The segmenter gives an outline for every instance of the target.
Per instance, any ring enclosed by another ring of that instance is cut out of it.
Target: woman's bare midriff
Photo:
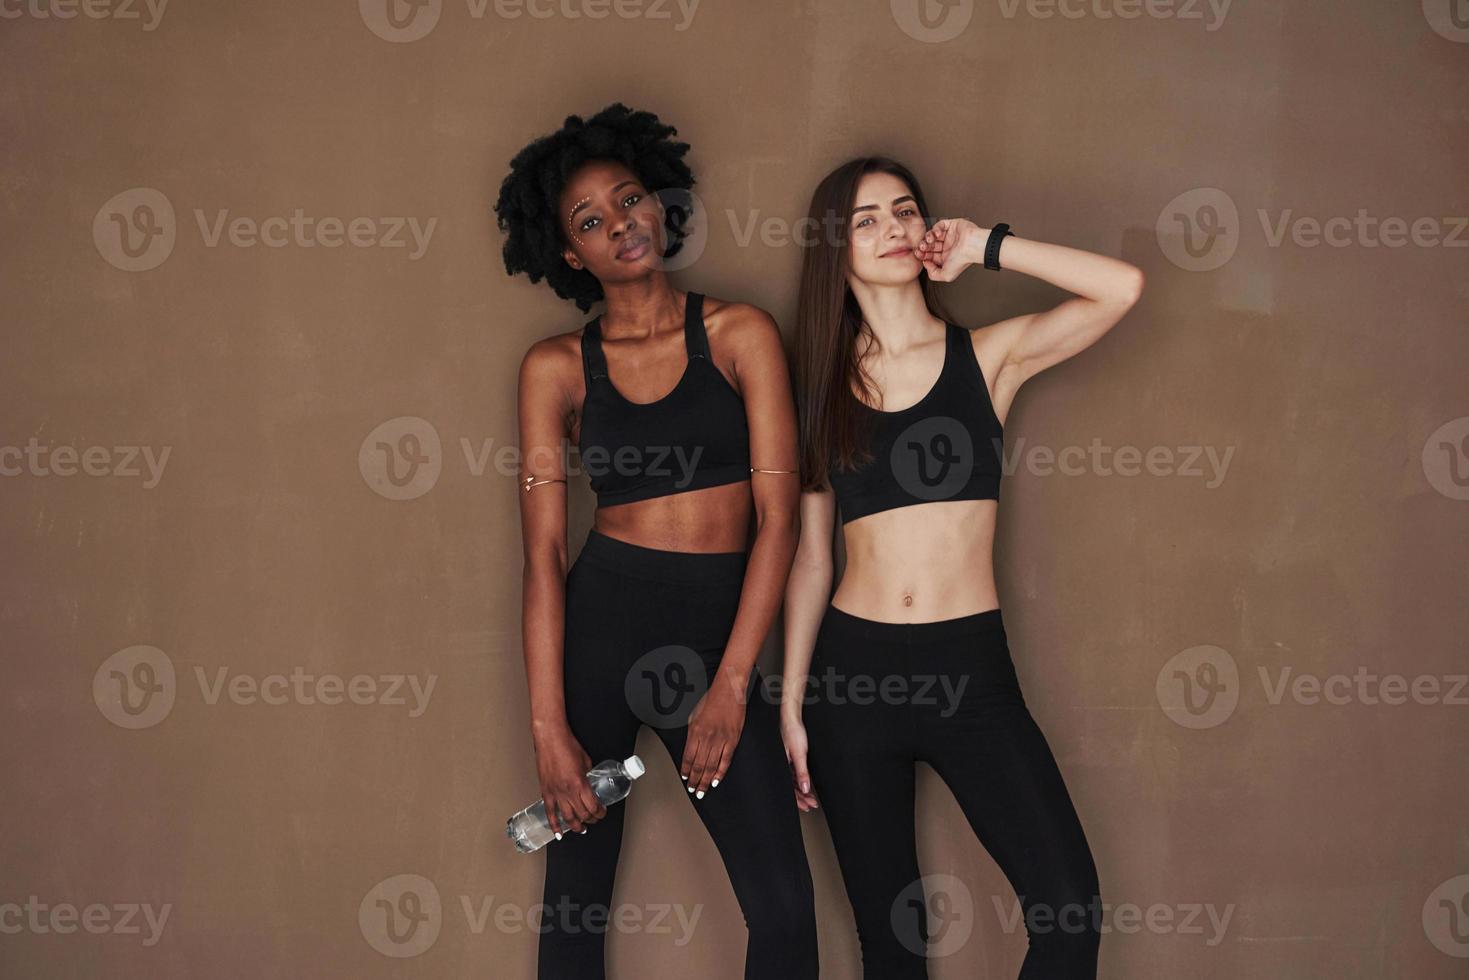
[[[847,563],[831,604],[853,616],[885,622],[922,623],[962,617],[999,607],[993,569],[993,544],[997,511],[996,500],[932,501],[883,511],[847,523],[843,530]]]
[[[624,504],[597,508],[594,519],[594,529],[608,536],[643,547],[671,551],[707,553],[738,552],[748,551],[753,500],[749,480]]]

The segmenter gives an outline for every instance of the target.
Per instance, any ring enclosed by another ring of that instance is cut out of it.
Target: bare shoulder
[[[781,345],[781,336],[774,318],[765,310],[752,304],[706,296],[703,313],[706,329],[711,345],[716,344],[735,353],[765,349],[772,344]]]
[[[520,382],[523,388],[530,384],[541,386],[549,385],[562,390],[570,390],[581,377],[581,338],[584,327],[546,337],[532,344],[522,359],[520,370]]]

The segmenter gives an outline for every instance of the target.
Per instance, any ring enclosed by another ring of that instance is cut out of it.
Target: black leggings
[[[745,552],[687,553],[644,548],[593,531],[567,576],[564,644],[565,704],[571,730],[594,762],[632,755],[641,724],[653,727],[677,766],[681,764],[687,733],[686,719],[718,668],[735,618],[747,560]],[[748,929],[746,980],[805,980],[819,975],[813,888],[774,705],[761,696],[747,698],[746,721],[725,778],[700,801],[677,786],[706,826],[722,857]],[[609,910],[627,807],[648,790],[647,781],[670,775],[652,766],[627,802],[615,805],[585,834],[570,834],[548,846],[538,975],[543,980],[597,980],[604,977],[604,934],[624,911],[631,921],[651,922],[659,910]]]
[[[1020,980],[1095,980],[1099,947],[1101,903],[1093,856],[1050,748],[1022,698],[998,609],[949,620],[912,625],[865,620],[829,605],[819,629],[804,710],[813,785],[826,816],[857,925],[866,980],[906,980],[927,977],[926,957],[952,953],[968,927],[996,903],[973,896],[960,908],[968,889],[953,880],[934,889],[933,908],[926,908],[917,860],[914,828],[915,762],[927,762],[949,786],[979,839],[1018,894],[1030,942]]]

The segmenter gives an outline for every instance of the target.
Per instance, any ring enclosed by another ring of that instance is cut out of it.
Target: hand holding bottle
[[[634,755],[622,761],[607,759],[584,774],[583,782],[604,814],[606,807],[622,800],[629,794],[633,782],[645,773],[644,765],[638,756]],[[562,833],[552,829],[547,804],[543,798],[507,820],[506,833],[522,853],[534,852],[551,841],[561,839]]]
[[[568,727],[563,726],[550,734],[544,741],[537,740],[536,755],[541,792],[548,824],[556,839],[571,831],[584,832],[587,826],[606,816],[606,809],[594,794],[586,774],[592,767],[592,761]]]

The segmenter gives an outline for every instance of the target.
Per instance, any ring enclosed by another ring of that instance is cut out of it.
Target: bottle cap
[[[643,762],[636,754],[625,759],[623,763],[624,768],[630,777],[635,780],[641,777],[646,772],[645,767]]]

